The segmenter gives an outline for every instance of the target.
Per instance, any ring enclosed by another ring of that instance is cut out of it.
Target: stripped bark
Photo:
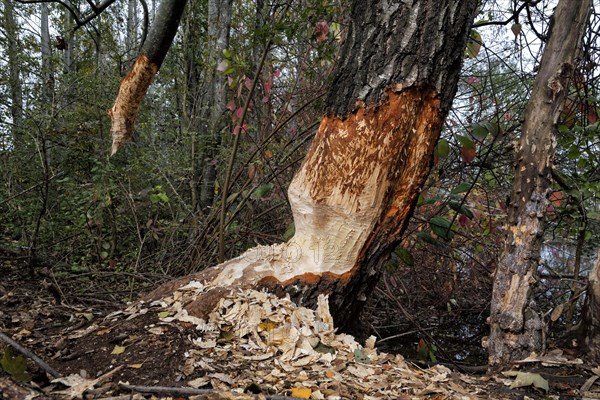
[[[253,248],[239,257],[198,273],[163,285],[147,297],[156,298],[193,279],[212,282],[215,286],[228,287],[244,286],[265,287],[280,294],[289,293],[294,300],[309,306],[315,304],[318,294],[327,292],[337,327],[347,328],[353,323],[379,277],[381,266],[398,242],[411,214],[420,190],[430,169],[434,147],[455,92],[469,29],[474,17],[477,0],[422,0],[413,2],[370,0],[358,0],[353,3],[351,24],[332,87],[326,102],[326,112],[308,155],[288,191],[296,228],[296,235],[287,243]]]
[[[544,219],[549,202],[548,198],[555,146],[555,136],[561,108],[568,92],[569,82],[575,67],[591,5],[589,0],[576,1],[561,0],[556,9],[547,46],[544,52],[526,111],[520,141],[517,149],[514,180],[508,217],[507,235],[495,276],[491,307],[490,324],[491,332],[486,344],[488,349],[490,366],[507,365],[510,361],[526,357],[532,351],[541,352],[544,347],[544,322],[532,296],[532,288],[537,279],[537,272],[544,229]]]
[[[115,154],[121,146],[131,140],[135,121],[142,101],[151,83],[162,64],[179,26],[180,19],[186,4],[187,0],[163,0],[159,6],[154,23],[142,48],[140,54],[131,70],[121,83],[118,95],[112,108],[107,111],[112,120],[111,133],[113,140],[111,154]]]

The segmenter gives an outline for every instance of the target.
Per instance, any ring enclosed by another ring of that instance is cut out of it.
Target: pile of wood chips
[[[107,316],[107,320],[130,319],[149,312],[158,313],[158,323],[145,327],[151,335],[163,335],[167,330],[167,326],[175,323],[195,326],[197,337],[190,337],[190,346],[185,353],[185,361],[180,370],[187,386],[194,388],[212,388],[220,392],[241,393],[246,392],[285,395],[301,398],[320,399],[408,399],[416,397],[431,396],[440,399],[478,399],[475,378],[455,373],[441,365],[425,370],[410,365],[400,356],[378,352],[375,348],[375,337],[370,337],[363,346],[350,335],[336,333],[326,296],[319,296],[317,311],[297,306],[287,298],[279,298],[269,293],[252,290],[239,290],[224,297],[206,320],[189,315],[185,306],[212,288],[195,280],[168,296],[150,303],[135,303],[125,310]]]

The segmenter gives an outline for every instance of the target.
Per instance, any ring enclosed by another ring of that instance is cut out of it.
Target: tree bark
[[[12,133],[14,144],[17,145],[21,140],[18,136],[18,132],[22,127],[23,103],[22,86],[20,74],[20,69],[18,43],[18,34],[13,5],[11,0],[4,0],[4,24],[7,41],[7,52],[9,75],[9,81],[11,101]]]
[[[582,352],[589,361],[596,363],[600,362],[600,250],[598,250],[595,264],[588,276],[588,283],[585,303],[583,311],[583,317],[581,325],[583,336],[583,340],[582,347],[584,351]]]
[[[222,72],[217,71],[217,66],[229,44],[231,25],[232,0],[208,0],[208,47],[210,51],[208,62],[210,70],[207,93],[205,102],[206,110],[206,122],[203,126],[207,136],[203,147],[202,174],[202,183],[200,187],[200,209],[203,210],[213,205],[214,196],[214,187],[217,174],[216,163],[212,161],[217,157],[224,125],[224,114],[227,98],[225,78]]]
[[[381,266],[398,242],[411,214],[420,190],[429,172],[435,145],[455,92],[469,30],[475,14],[477,0],[434,0],[406,1],[358,0],[353,3],[351,24],[326,104],[326,112],[306,159],[292,182],[288,193],[294,217],[296,234],[289,242],[270,246],[261,246],[251,249],[239,257],[195,274],[163,285],[147,297],[156,298],[193,279],[208,281],[223,287],[247,286],[264,287],[281,294],[288,293],[298,302],[310,306],[315,304],[319,293],[328,293],[331,310],[337,325],[343,329],[351,326],[379,277]],[[196,304],[189,307],[192,311],[211,307]]]
[[[114,155],[122,145],[131,140],[135,121],[142,101],[148,88],[162,64],[177,31],[180,19],[186,4],[187,0],[163,0],[160,4],[154,21],[140,54],[131,70],[121,83],[118,95],[112,108],[107,111],[112,119],[111,131],[113,142],[111,152]]]
[[[541,245],[544,233],[544,219],[549,202],[548,198],[555,145],[555,137],[560,111],[567,94],[569,82],[575,67],[591,5],[589,0],[576,1],[561,0],[556,8],[547,46],[544,52],[526,111],[515,162],[515,174],[506,229],[507,234],[496,272],[491,306],[490,325],[491,331],[487,344],[490,366],[505,365],[511,361],[525,357],[533,351],[542,351],[544,347],[544,322],[532,296],[532,285],[536,282]]]

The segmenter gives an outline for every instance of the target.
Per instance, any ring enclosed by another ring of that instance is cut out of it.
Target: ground
[[[556,349],[544,358],[533,358],[509,369],[513,374],[492,373],[471,375],[458,371],[451,365],[436,364],[426,368],[408,361],[401,355],[380,352],[374,337],[360,343],[351,336],[335,332],[329,313],[326,299],[322,298],[318,309],[314,311],[297,307],[288,300],[249,290],[236,290],[225,296],[214,310],[194,310],[194,301],[215,289],[194,281],[185,288],[154,302],[126,302],[115,300],[120,296],[124,299],[133,293],[115,291],[121,295],[98,292],[97,280],[90,284],[94,294],[84,292],[88,278],[57,279],[52,270],[41,270],[34,280],[15,264],[5,263],[0,269],[0,331],[46,362],[64,378],[55,381],[36,363],[29,360],[26,366],[30,377],[23,383],[13,378],[20,374],[15,350],[3,358],[3,366],[13,366],[12,376],[0,369],[0,399],[24,399],[35,393],[40,398],[74,398],[81,394],[85,398],[186,398],[191,394],[158,387],[192,388],[198,398],[280,398],[290,396],[319,399],[400,399],[423,398],[446,399],[600,398],[600,388],[595,383],[600,370]],[[548,381],[548,392],[531,384],[539,375]],[[525,379],[521,387],[510,388],[516,379]],[[0,352],[6,353],[9,346],[0,339]]]

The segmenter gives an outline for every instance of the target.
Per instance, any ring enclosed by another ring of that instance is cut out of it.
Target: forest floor
[[[324,298],[316,311],[299,308],[286,299],[279,299],[267,294],[248,290],[231,293],[210,313],[202,309],[203,319],[190,306],[198,296],[214,289],[195,282],[156,302],[117,302],[112,296],[83,292],[82,287],[56,278],[51,271],[45,271],[46,277],[31,279],[15,264],[4,263],[0,269],[0,332],[40,358],[43,362],[25,361],[0,336],[0,352],[3,356],[0,371],[0,400],[59,398],[134,399],[153,398],[243,399],[256,398],[369,399],[401,399],[422,398],[445,399],[550,399],[600,398],[600,368],[566,356],[557,350],[544,357],[532,358],[502,373],[468,374],[449,365],[436,364],[426,369],[405,360],[403,356],[383,353],[377,350],[374,336],[360,344],[352,336],[336,333]]]

